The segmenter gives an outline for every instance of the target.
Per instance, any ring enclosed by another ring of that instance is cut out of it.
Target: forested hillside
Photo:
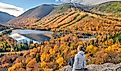
[[[121,17],[121,2],[119,1],[110,1],[112,2],[108,2],[97,5],[91,10],[95,12],[100,12],[113,16],[117,17]]]
[[[7,29],[8,29],[8,27],[1,25],[0,26],[0,31]]]
[[[86,12],[78,10],[74,10],[73,8],[73,10],[68,13],[69,12],[65,12],[63,13],[57,14],[47,17],[44,18],[37,22],[32,25],[33,28],[49,29],[51,29],[53,31],[64,31],[62,30],[78,31],[92,33],[115,33],[120,31],[121,29],[120,24],[121,24],[120,20],[121,22],[121,19],[119,18],[112,17],[104,15],[94,13]]]

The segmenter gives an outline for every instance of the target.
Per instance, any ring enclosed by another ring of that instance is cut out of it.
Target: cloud
[[[56,0],[56,2],[59,2],[70,3],[70,2],[77,3],[89,4],[93,4],[91,5],[96,4],[97,4],[109,1],[121,1],[121,0]]]
[[[72,2],[76,3],[83,2],[83,0],[56,0],[57,3],[58,1],[61,2],[68,3]]]
[[[0,2],[0,11],[8,13],[15,16],[18,16],[24,12],[24,9],[16,6],[4,3]]]
[[[104,2],[113,1],[121,1],[121,0],[85,0],[83,1],[87,4],[99,4]]]

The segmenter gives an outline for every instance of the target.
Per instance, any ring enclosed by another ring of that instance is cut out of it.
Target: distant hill
[[[3,23],[5,23],[14,18],[16,17],[14,16],[13,16],[7,13],[3,12],[0,11],[0,21],[1,25]]]
[[[121,1],[109,1],[111,2],[107,2],[94,6],[95,7],[91,10],[94,12],[99,12],[106,13],[112,16],[119,17],[121,17]]]

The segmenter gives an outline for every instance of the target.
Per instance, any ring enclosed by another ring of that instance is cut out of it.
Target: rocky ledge
[[[101,65],[90,64],[92,65],[87,65],[87,67],[88,71],[121,71],[121,62],[120,64],[106,63]],[[64,67],[63,67],[61,71],[72,71],[72,69],[69,65]]]

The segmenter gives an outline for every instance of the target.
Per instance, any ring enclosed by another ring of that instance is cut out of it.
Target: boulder
[[[120,64],[106,63],[105,64],[99,65],[92,64],[88,65],[87,66],[88,71],[121,71],[121,62]],[[71,65],[70,67],[69,65],[64,67],[60,70],[63,71],[72,71]]]
[[[64,67],[60,70],[63,71],[72,71],[72,67],[69,65]]]

